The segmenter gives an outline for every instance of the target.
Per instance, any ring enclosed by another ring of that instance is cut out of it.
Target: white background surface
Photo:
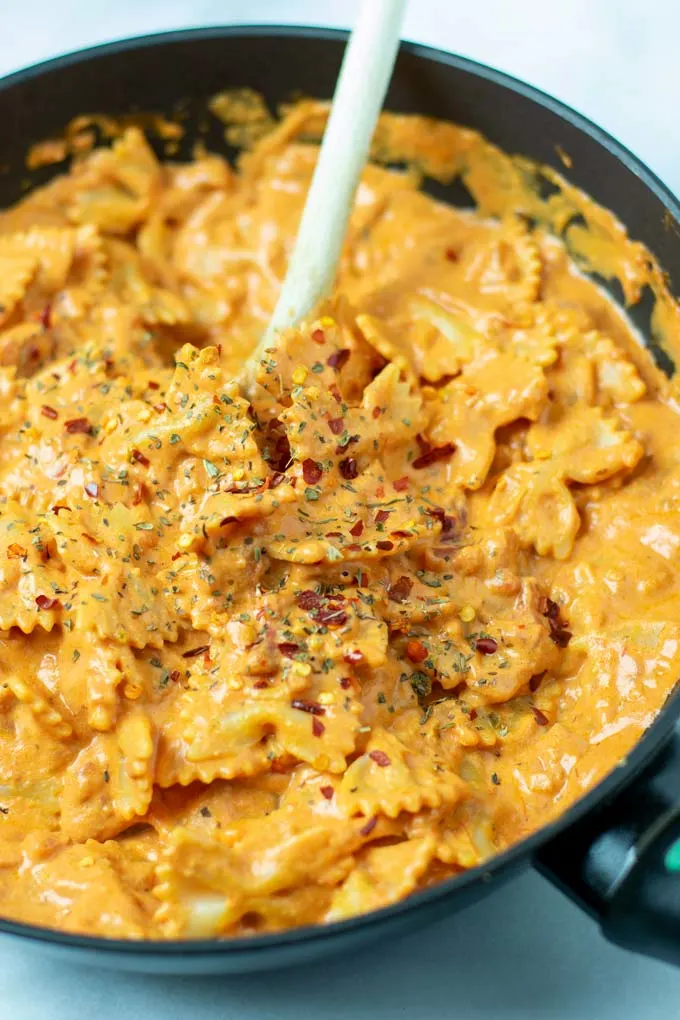
[[[392,1020],[396,1018],[478,1020],[674,1020],[680,1016],[680,973],[607,946],[593,925],[536,875],[529,874],[496,893],[491,899],[413,937],[309,969],[231,979],[189,979],[122,976],[55,962],[12,942],[0,941],[0,1020],[278,1020]],[[680,136],[677,113],[680,4],[665,0],[485,0],[410,0],[405,36],[456,51],[509,72],[554,94],[590,116],[640,155],[676,192],[680,192]],[[0,0],[0,75],[61,52],[123,36],[194,25],[245,22],[349,25],[358,5],[350,0],[121,0],[115,3],[87,0]]]

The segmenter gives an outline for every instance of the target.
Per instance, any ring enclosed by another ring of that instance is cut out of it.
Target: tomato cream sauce
[[[655,298],[654,330],[672,357],[678,341],[678,311],[658,266],[614,218],[549,170],[505,155],[470,130],[417,117],[384,116],[356,197],[334,295],[268,351],[245,398],[237,380],[276,303],[314,165],[327,107],[302,102],[276,125],[258,100],[244,92],[213,101],[231,139],[249,143],[235,171],[222,157],[198,151],[191,164],[160,163],[139,126],[106,124],[114,144],[94,151],[87,121],[34,151],[32,166],[73,153],[72,168],[0,215],[0,892],[7,917],[66,930],[130,939],[235,936],[341,919],[398,901],[420,888],[475,867],[555,818],[622,761],[674,689],[680,665],[680,423],[673,385],[659,374],[622,312],[583,271],[618,280],[631,306],[649,289]],[[447,182],[461,176],[477,209],[445,207],[420,190],[424,175]]]

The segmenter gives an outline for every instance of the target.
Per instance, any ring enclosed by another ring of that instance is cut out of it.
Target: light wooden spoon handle
[[[364,0],[359,18],[346,47],[328,121],[285,280],[270,325],[250,359],[251,364],[261,359],[265,349],[272,346],[277,333],[300,322],[332,288],[356,189],[367,158],[371,140],[391,76],[399,44],[401,27],[406,0]]]

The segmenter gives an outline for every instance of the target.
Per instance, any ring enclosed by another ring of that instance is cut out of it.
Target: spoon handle
[[[366,163],[371,140],[391,76],[399,44],[401,27],[406,0],[364,0],[358,20],[345,51],[323,140],[286,276],[271,322],[254,356],[258,357],[267,346],[271,346],[274,334],[297,323],[331,290],[346,232],[347,224],[360,175]]]

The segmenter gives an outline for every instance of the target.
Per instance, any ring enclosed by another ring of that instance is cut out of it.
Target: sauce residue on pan
[[[664,705],[680,669],[680,441],[674,386],[659,375],[624,315],[574,264],[619,280],[630,304],[649,286],[656,298],[655,327],[670,353],[678,339],[678,312],[655,260],[612,217],[548,170],[502,154],[473,131],[419,117],[383,116],[374,154],[409,164],[402,172],[370,165],[358,190],[335,295],[263,362],[252,399],[244,400],[234,380],[274,307],[317,152],[303,137],[322,131],[325,107],[302,102],[275,128],[242,95],[213,103],[243,141],[249,124],[259,139],[234,171],[220,156],[203,154],[188,164],[160,164],[138,127],[126,127],[107,150],[44,145],[33,165],[80,150],[72,169],[0,216],[0,891],[6,916],[66,930],[137,939],[242,935],[344,918],[400,900],[415,890],[477,865],[557,816],[620,762]],[[445,207],[419,191],[422,172],[447,181],[460,174],[479,207],[474,211]],[[535,186],[539,175],[553,182],[547,198]]]

